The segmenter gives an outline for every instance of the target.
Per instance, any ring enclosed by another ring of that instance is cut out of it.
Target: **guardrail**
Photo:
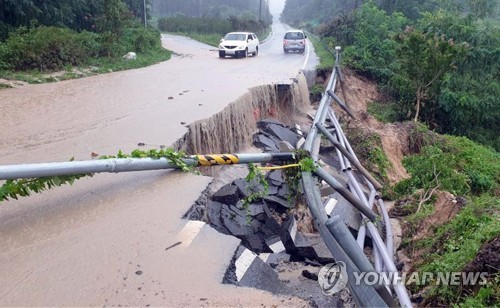
[[[389,272],[397,278],[398,273],[393,260],[393,234],[388,214],[383,202],[377,190],[383,186],[361,165],[344,133],[337,117],[331,105],[332,101],[339,105],[346,113],[353,117],[355,116],[335,93],[337,83],[342,77],[339,65],[340,61],[340,47],[336,47],[335,64],[303,148],[308,151],[317,165],[314,174],[310,172],[302,172],[302,184],[305,196],[316,226],[326,245],[337,262],[343,262],[347,270],[348,286],[357,304],[363,307],[396,306],[391,293],[392,286],[402,307],[409,307],[413,306],[404,285],[398,283],[390,286],[379,285],[369,286],[363,283],[356,285],[355,273],[382,273]],[[94,173],[103,172],[123,172],[179,168],[179,166],[165,158],[156,159],[150,158],[113,158],[111,159],[0,166],[0,180]],[[188,166],[204,166],[251,163],[295,161],[295,153],[253,153],[251,154],[229,154],[195,155],[181,159]],[[363,222],[355,239],[339,216],[329,217],[326,212],[318,185],[318,179],[323,180],[348,201],[360,214]],[[342,171],[348,177],[348,188],[345,187],[330,174],[319,166],[318,160],[322,134],[335,147]],[[367,233],[371,237],[373,244],[373,266],[363,251]],[[380,229],[385,227],[385,242],[380,234]],[[372,209],[376,204],[382,217]],[[325,124],[327,119],[333,127],[328,128]],[[362,186],[368,187],[369,192],[365,193]]]
[[[341,48],[336,46],[335,65],[313,121],[313,125],[308,135],[304,147],[318,164],[321,136],[325,136],[335,148],[343,173],[347,176],[349,190],[341,185],[335,178],[324,170],[317,164],[314,175],[308,172],[302,172],[302,183],[307,202],[317,228],[328,248],[337,262],[341,261],[345,264],[348,276],[348,286],[358,306],[368,307],[395,306],[391,293],[392,286],[402,307],[412,307],[407,289],[399,282],[391,286],[378,285],[368,286],[361,281],[358,285],[353,277],[354,273],[377,273],[390,272],[397,279],[399,275],[393,260],[393,234],[390,220],[384,204],[377,191],[382,187],[361,165],[347,139],[331,104],[334,100],[349,116],[355,117],[349,109],[335,93],[337,82],[341,82],[340,63]],[[328,217],[322,199],[316,176],[323,180],[341,195],[361,213],[363,221],[356,240],[339,216]],[[363,251],[365,239],[368,231],[373,243],[373,267]],[[378,229],[385,225],[385,243]],[[372,207],[377,204],[382,217],[375,214]],[[325,124],[327,119],[333,124],[333,129],[327,129]],[[366,195],[361,186],[367,186],[370,192]],[[362,179],[361,183],[357,178]]]

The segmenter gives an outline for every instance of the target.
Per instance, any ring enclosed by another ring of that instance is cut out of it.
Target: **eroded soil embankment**
[[[241,151],[251,145],[253,134],[257,131],[256,121],[269,117],[274,118],[287,125],[298,124],[305,124],[305,113],[310,106],[308,84],[302,71],[289,85],[280,84],[264,85],[252,88],[238,99],[210,118],[198,121],[189,125],[189,131],[174,144],[174,148],[183,151],[188,154],[233,153],[237,151]]]

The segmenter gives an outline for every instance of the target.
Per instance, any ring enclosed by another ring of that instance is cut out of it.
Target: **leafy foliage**
[[[267,23],[271,23],[271,17],[268,5],[268,1],[254,0],[205,0],[201,1],[197,0],[170,0],[166,1],[162,0],[152,0],[153,13],[159,17],[171,17],[175,16],[194,17],[198,18],[203,17],[212,17],[223,20],[233,16],[241,17],[250,16],[250,19],[261,20]]]
[[[76,31],[80,31],[84,30],[91,31],[96,31],[96,20],[105,13],[105,7],[111,4],[116,5],[115,0],[46,0],[42,1],[34,0],[2,0],[0,3],[0,35],[0,41],[7,38],[8,32],[18,27],[22,26],[29,27],[39,25],[47,26],[66,27]],[[132,0],[120,0],[120,2],[126,4],[129,17],[137,19],[141,18],[142,14],[142,1]],[[151,0],[146,0],[146,10],[149,6]],[[6,28],[2,24],[8,26]]]
[[[349,136],[349,140],[354,152],[355,152],[361,163],[380,180],[384,183],[388,181],[387,171],[391,164],[383,151],[380,137],[374,133],[366,131],[356,128],[346,130],[346,134]]]
[[[249,184],[247,188],[249,193],[249,195],[242,200],[244,208],[248,210],[249,206],[252,202],[256,201],[267,195],[269,191],[269,185],[265,178],[265,176],[253,163],[247,164],[249,172],[244,180]],[[264,189],[263,191],[257,186],[253,184],[259,183]]]
[[[387,82],[391,77],[394,71],[398,69],[398,63],[394,61],[396,54],[397,43],[394,41],[393,37],[404,29],[408,21],[402,14],[398,13],[391,15],[387,15],[384,11],[380,9],[372,2],[368,2],[358,11],[355,14],[356,27],[354,44],[345,48],[344,56],[346,64],[366,75],[377,79],[383,82]]]
[[[158,21],[158,27],[161,31],[168,32],[186,33],[191,32],[206,34],[214,33],[218,33],[220,36],[227,32],[231,32],[231,25],[228,19],[222,19],[214,17],[201,17],[199,18],[176,15],[177,16],[160,18]]]
[[[128,10],[125,4],[120,0],[108,0],[104,2],[102,14],[97,17],[96,24],[97,31],[101,34],[101,44],[103,53],[109,57],[111,57],[117,54],[123,54],[124,50],[120,49],[119,41],[123,34],[123,31],[130,21],[128,17]]]
[[[79,33],[66,28],[48,27],[42,26],[28,29],[23,27],[11,33],[8,40],[4,43],[0,43],[0,70],[17,70],[22,71],[31,70],[46,71],[61,70],[69,66],[78,66],[94,64],[101,54],[108,55],[108,49],[111,45],[102,44],[102,35],[86,31]],[[123,61],[121,55],[128,51],[133,50],[147,58],[148,54],[162,50],[160,43],[160,33],[156,29],[137,26],[123,29],[119,41],[112,43],[115,49],[113,53],[118,56],[107,60],[116,59],[128,65],[135,64],[140,64],[140,61]]]
[[[50,177],[46,177],[30,179],[7,180],[0,188],[0,202],[7,200],[10,198],[18,200],[18,197],[24,197],[28,196],[32,193],[39,193],[46,190],[63,185],[68,184],[72,185],[75,180],[88,176],[92,176],[92,174],[81,174],[77,175],[67,175]]]
[[[49,189],[67,184],[73,185],[74,181],[87,176],[93,177],[93,174],[78,174],[74,175],[64,175],[49,177],[27,179],[7,180],[0,188],[0,202],[7,200],[10,198],[15,199],[28,196],[32,193],[39,193]],[[129,154],[125,154],[120,150],[117,155],[102,156],[98,159],[127,158],[152,158],[156,159],[165,158],[184,172],[193,172],[193,166],[187,164],[184,160],[186,157],[182,151],[176,151],[170,148],[165,149],[152,149],[145,151],[136,149]]]
[[[259,37],[271,24],[263,21],[259,21],[254,18],[250,18],[231,16],[226,19],[223,19],[215,17],[189,17],[178,15],[172,17],[163,17],[158,20],[158,26],[161,31],[179,33],[217,34],[219,39],[228,32],[237,31],[247,31],[256,33]]]
[[[421,0],[410,3],[399,1],[369,1],[357,10],[349,14],[339,14],[315,29],[321,36],[320,40],[333,46],[340,45],[344,48],[343,63],[364,75],[378,81],[381,89],[394,98],[395,108],[395,118],[399,120],[419,119],[437,132],[465,136],[492,147],[498,151],[500,147],[500,138],[497,133],[500,129],[500,85],[498,72],[500,71],[500,29],[498,23],[476,19],[485,14],[474,13],[471,8],[476,5],[486,7],[484,1],[442,1]]]
[[[500,226],[498,222],[500,210],[500,201],[496,197],[485,195],[467,200],[467,205],[450,221],[437,229],[433,237],[427,240],[426,245],[431,252],[427,255],[416,269],[420,272],[461,272],[473,260],[481,245],[500,234]],[[425,301],[432,306],[453,303],[457,304],[462,302],[470,295],[464,289],[457,286],[433,285],[425,293]],[[494,303],[494,298],[500,296],[498,288],[495,289],[493,280],[493,289],[487,286],[483,286],[490,291],[486,294],[480,290],[475,297],[475,303],[479,301],[481,305],[490,306]]]
[[[454,67],[456,62],[460,61],[460,57],[465,51],[465,44],[456,44],[451,38],[449,39],[444,35],[440,35],[433,33],[425,33],[408,28],[398,36],[396,42],[399,43],[397,50],[397,55],[400,64],[398,74],[402,75],[408,80],[411,87],[415,94],[416,103],[415,112],[415,122],[419,117],[421,108],[426,104],[427,114],[426,119],[432,119],[432,115],[435,111],[434,106],[429,106],[432,102],[432,98],[436,97],[436,93],[431,93],[439,90],[441,81],[443,76]]]
[[[442,144],[424,146],[422,152],[405,158],[402,162],[412,177],[396,184],[395,191],[400,194],[410,194],[419,189],[427,190],[438,185],[440,190],[446,190],[452,193],[460,195],[466,195],[470,193],[477,195],[494,191],[500,185],[500,155],[463,137],[458,137],[448,136]]]
[[[68,65],[80,65],[87,62],[90,58],[98,55],[99,51],[98,34],[87,32],[78,33],[68,29],[62,28],[41,26],[36,28],[29,29],[22,27],[11,34],[5,44],[1,44],[0,53],[0,67],[17,70],[28,69],[39,69],[40,71],[61,69]]]

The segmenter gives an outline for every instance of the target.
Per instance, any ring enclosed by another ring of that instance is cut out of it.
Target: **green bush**
[[[253,19],[248,15],[240,17],[232,16],[226,19],[214,17],[188,17],[179,14],[173,17],[163,17],[158,20],[158,26],[160,31],[176,33],[182,33],[217,34],[221,36],[232,31],[245,31],[257,33],[257,36],[262,36],[270,25],[266,22]]]
[[[157,49],[161,47],[160,31],[152,28],[136,27],[134,28],[129,28],[124,30],[122,45],[124,45],[126,51],[143,52],[154,49]]]
[[[14,29],[11,25],[4,23],[0,21],[0,42],[2,42],[7,39],[10,32]]]
[[[436,229],[435,234],[426,241],[430,251],[423,259],[416,269],[419,272],[457,272],[464,271],[469,263],[475,259],[482,245],[497,237],[500,233],[500,227],[498,223],[500,206],[500,202],[497,197],[485,194],[478,197],[468,198],[466,206],[451,220]],[[489,284],[493,288],[489,294],[480,294],[485,291],[477,290],[471,294],[466,288],[455,286],[430,285],[424,296],[427,306],[436,306],[462,303],[466,298],[469,303],[481,304],[487,307],[494,305],[494,299],[499,297],[499,290],[494,283],[494,276]],[[473,305],[465,307],[479,307]]]
[[[7,57],[8,48],[7,48],[6,44],[0,42],[0,70],[6,70],[10,68],[10,64]]]
[[[493,192],[498,186],[500,182],[500,154],[485,147],[477,144],[464,137],[446,136],[442,144],[424,146],[419,154],[413,155],[405,158],[402,162],[412,177],[396,184],[394,191],[400,194],[409,194],[418,189],[428,189],[439,185],[439,189],[448,191],[455,194],[464,195],[471,193],[478,195],[484,193]]]
[[[0,51],[0,65],[8,63],[7,68],[18,70],[22,70],[37,69],[41,71],[52,70],[59,70],[68,65],[80,65],[86,63],[89,58],[97,56],[99,48],[98,35],[94,33],[84,31],[80,33],[64,28],[42,26],[29,29],[22,27],[11,33]]]

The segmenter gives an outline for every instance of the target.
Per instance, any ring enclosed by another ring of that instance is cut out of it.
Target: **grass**
[[[407,227],[404,233],[403,244],[413,259],[413,251],[421,259],[413,261],[413,269],[418,272],[446,273],[461,272],[474,261],[481,247],[486,243],[500,235],[500,200],[498,196],[500,177],[500,158],[498,153],[462,137],[442,136],[440,141],[427,145],[425,139],[422,143],[418,154],[405,158],[405,166],[409,171],[411,178],[400,182],[393,188],[397,192],[404,185],[410,184],[405,191],[410,193],[420,189],[427,189],[434,185],[431,179],[439,177],[440,190],[444,190],[461,195],[466,201],[456,216],[428,233],[427,237],[418,240],[414,240],[417,231],[425,225],[428,217],[434,214],[434,207],[432,203],[424,204],[419,212],[415,211],[415,200],[399,209]],[[408,286],[416,293],[420,293],[424,298],[424,306],[447,306],[476,307],[491,306],[498,302],[500,295],[498,268],[497,272],[488,278],[489,284],[475,288],[430,284],[426,286]],[[421,135],[427,133],[423,127],[417,127]]]
[[[424,240],[429,252],[417,267],[417,272],[461,272],[469,263],[473,261],[482,244],[492,239],[500,234],[500,225],[498,221],[500,217],[500,200],[494,196],[486,194],[481,196],[469,198],[466,206],[448,223],[439,227],[433,236]],[[459,304],[465,300],[472,301],[481,301],[481,305],[488,306],[491,299],[500,297],[498,287],[484,286],[493,291],[489,296],[481,296],[483,293],[468,297],[459,286],[430,285],[427,290],[426,300],[432,304],[445,303]],[[419,218],[421,222],[427,216],[423,215]],[[410,219],[415,218],[410,215]],[[494,281],[489,281],[494,285]]]
[[[367,109],[368,113],[375,117],[378,120],[384,123],[390,123],[394,122],[398,120],[396,108],[396,104],[394,103],[388,103],[372,102],[368,104]]]
[[[162,48],[143,53],[137,53],[137,60],[125,60],[121,57],[117,58],[104,58],[94,59],[85,66],[78,67],[72,68],[74,67],[67,67],[65,71],[60,72],[56,75],[52,74],[55,72],[42,72],[35,70],[21,72],[4,70],[0,70],[0,78],[23,81],[31,84],[55,82],[58,81],[85,77],[100,74],[131,69],[146,67],[170,59],[172,53],[169,51]]]
[[[319,70],[327,70],[331,71],[334,66],[335,62],[335,58],[333,48],[331,51],[329,47],[327,47],[322,41],[321,43],[320,39],[310,34],[308,34],[308,38],[313,45],[315,50],[316,55],[319,57],[320,63],[317,68]]]
[[[195,40],[211,46],[218,47],[221,39],[224,35],[218,34],[204,34],[192,32],[178,32],[174,33],[169,34],[185,36],[191,38]],[[263,33],[258,34],[258,37],[260,41],[261,42],[270,35],[271,31],[271,28],[267,28],[265,32]]]
[[[193,39],[200,42],[211,46],[218,47],[220,40],[221,39],[223,35],[217,34],[204,34],[192,32],[169,32],[169,34],[176,35],[185,36]]]
[[[383,183],[388,183],[388,178],[387,171],[391,166],[391,164],[383,150],[381,144],[380,136],[374,133],[363,130],[359,128],[348,128],[346,131],[354,151],[362,163],[377,179]]]

